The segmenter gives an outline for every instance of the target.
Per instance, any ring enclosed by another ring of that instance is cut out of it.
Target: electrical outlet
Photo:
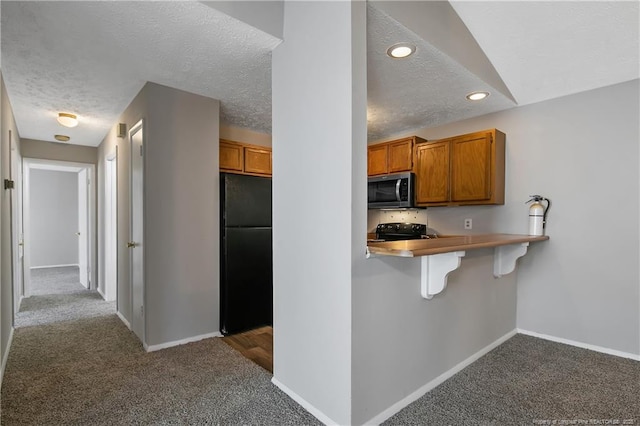
[[[464,229],[469,230],[473,229],[472,228],[472,219],[470,218],[468,218],[464,220]]]

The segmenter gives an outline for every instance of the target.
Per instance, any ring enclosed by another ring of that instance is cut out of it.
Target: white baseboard
[[[11,327],[6,349],[5,353],[3,354],[2,361],[0,368],[0,385],[1,387],[2,383],[8,358],[14,334],[14,327]]]
[[[367,425],[378,425],[386,420],[442,383],[489,352],[509,339],[518,332],[514,329],[482,349],[472,355],[455,366],[437,377],[415,391],[406,397],[397,402],[365,423]]]
[[[172,347],[194,342],[199,341],[205,339],[216,337],[222,337],[222,333],[218,332],[211,333],[195,336],[184,339],[164,343],[155,345],[147,345],[145,342],[143,345],[144,349],[148,352],[156,351]]]
[[[116,313],[117,315],[129,330],[131,330],[131,326],[128,320],[118,311]]]
[[[303,398],[289,388],[274,377],[272,377],[272,383],[280,389],[291,398],[311,414],[319,420],[326,425],[338,425],[339,423],[334,421],[319,410]]]
[[[629,353],[608,348],[571,340],[557,337],[521,329],[517,329],[518,333],[555,342],[590,350],[633,360],[640,361],[640,354]]]
[[[30,270],[39,269],[53,268],[68,267],[79,267],[79,264],[57,264],[59,265],[54,265],[36,266],[32,266],[29,268]]]

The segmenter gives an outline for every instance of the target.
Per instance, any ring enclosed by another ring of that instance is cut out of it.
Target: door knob
[[[80,232],[76,232],[76,235],[79,236],[82,234]]]
[[[134,242],[128,242],[127,245],[128,248],[133,248],[137,246],[138,245]]]

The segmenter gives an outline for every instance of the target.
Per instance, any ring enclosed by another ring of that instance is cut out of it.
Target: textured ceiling
[[[2,1],[2,70],[21,137],[52,141],[54,134],[63,133],[71,136],[71,143],[97,146],[125,108],[146,82],[150,81],[221,100],[222,120],[238,126],[269,132],[271,124],[271,77],[270,72],[271,50],[281,41],[198,2],[10,2]],[[70,130],[59,126],[55,120],[57,110],[79,114],[80,125]]]
[[[2,71],[21,137],[51,141],[57,132],[70,135],[74,144],[97,146],[147,80],[221,100],[222,122],[269,134],[271,127],[271,50],[280,42],[277,23],[282,9],[281,1],[261,2],[254,8],[245,4],[185,1],[164,2],[146,1],[121,1],[23,2],[1,1],[1,56]],[[368,68],[369,138],[377,139],[503,109],[639,78],[638,37],[638,2],[510,2],[490,1],[452,2],[453,9],[465,24],[459,24],[477,44],[477,56],[461,48],[446,31],[453,26],[449,15],[437,29],[441,40],[434,40],[419,26],[436,29],[432,16],[417,16],[412,27],[407,20],[407,10],[416,6],[416,2],[396,2],[385,9],[379,1],[368,2]],[[415,55],[404,60],[392,60],[385,55],[388,45],[407,40],[418,46]],[[57,111],[77,112],[81,124],[73,129],[62,128],[54,121]],[[472,65],[471,57],[486,57],[497,78],[489,78]],[[472,104],[463,98],[468,92],[485,89],[493,93],[487,100]],[[386,11],[405,7],[403,18],[393,19]],[[237,19],[243,19],[266,31],[259,30]],[[237,20],[214,8],[218,7],[234,16]]]
[[[367,22],[368,28],[367,48],[368,72],[368,131],[370,140],[375,140],[419,128],[432,126],[513,107],[515,103],[493,88],[455,61],[419,37],[375,7],[369,6]],[[416,45],[416,52],[407,59],[392,59],[386,53],[388,47],[399,42],[408,42]],[[483,102],[470,102],[465,97],[469,92],[484,90],[493,93]]]

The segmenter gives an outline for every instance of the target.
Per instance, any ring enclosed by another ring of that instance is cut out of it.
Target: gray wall
[[[353,238],[358,238],[357,257],[363,258],[366,221],[359,218],[367,212],[364,198],[356,196],[352,207],[352,185],[365,195],[366,129],[366,5],[361,2],[285,2],[285,40],[273,53],[272,80],[273,142],[274,348],[274,380],[306,403],[328,423],[351,424],[352,340],[352,290]]]
[[[147,344],[154,345],[219,332],[219,166],[218,162],[219,116],[219,101],[148,82],[146,87],[148,100],[148,123],[146,128],[145,169],[145,285]]]
[[[527,233],[528,207],[524,203],[530,194],[540,193],[554,201],[549,213],[547,229],[550,241],[532,245],[530,253],[518,262],[518,328],[630,354],[640,355],[640,286],[638,265],[640,236],[638,219],[640,186],[639,163],[639,80],[629,82],[518,108],[436,128],[417,131],[417,135],[431,139],[495,127],[507,134],[506,202],[504,206],[484,207],[433,208],[428,210],[430,225],[448,233],[459,233],[465,217],[473,218],[474,232],[495,231],[517,233]]]
[[[514,330],[516,326],[516,290],[514,273],[496,281],[492,274],[493,258],[491,249],[471,252],[462,260],[462,267],[450,275],[447,291],[428,301],[420,296],[420,259],[365,258],[367,222],[366,193],[366,104],[364,41],[363,15],[349,13],[349,7],[360,8],[361,4],[328,3],[285,4],[285,41],[273,53],[274,240],[274,380],[325,421],[341,424],[364,424],[456,365]],[[331,173],[314,173],[308,165],[331,164]],[[331,49],[332,62],[321,61],[323,49]],[[346,58],[337,46],[348,46]],[[331,25],[332,31],[328,39],[326,25]]]
[[[130,190],[129,186],[130,172],[130,152],[128,138],[117,138],[117,127],[119,122],[127,125],[127,131],[147,115],[146,85],[132,101],[115,123],[98,148],[97,176],[98,186],[97,196],[98,204],[98,261],[99,279],[102,283],[100,288],[104,288],[104,273],[105,257],[104,253],[105,239],[104,233],[105,225],[104,205],[105,187],[105,160],[117,151],[118,158],[117,173],[117,310],[130,324],[132,320],[131,291],[129,271],[129,250],[126,245],[129,240],[130,216]]]
[[[141,119],[145,119],[145,280],[146,344],[152,346],[219,332],[219,204],[218,127],[219,105],[218,101],[148,82],[117,121],[126,124],[128,130]],[[131,309],[129,271],[129,253],[125,243],[129,240],[129,173],[130,157],[128,139],[117,138],[115,125],[99,147],[98,176],[99,182],[99,264],[101,270],[104,263],[104,207],[104,160],[118,149],[118,309],[127,321],[131,322]]]
[[[1,382],[13,327],[12,278],[11,218],[10,191],[2,189],[0,191],[0,359],[2,363],[0,370],[0,384]],[[0,182],[10,178],[10,146],[9,131],[18,142],[18,152],[20,149],[19,136],[12,109],[0,71]]]
[[[22,139],[21,144],[21,152],[23,157],[51,160],[67,161],[72,162],[96,164],[98,156],[98,152],[96,147],[83,146],[28,139]]]
[[[30,222],[31,226],[30,245],[31,267],[35,267],[78,264],[78,217],[78,173],[70,172],[32,169],[30,173]]]
[[[445,291],[430,301],[419,298],[418,264],[413,259],[370,259],[354,284],[353,359],[353,424],[359,424],[370,419],[498,338],[517,328],[637,356],[640,352],[640,291],[638,267],[639,249],[639,127],[638,80],[626,83],[434,128],[409,132],[431,140],[496,127],[507,134],[507,153],[506,202],[504,206],[433,208],[427,209],[428,225],[445,234],[463,234],[463,218],[473,218],[473,233],[500,232],[527,233],[528,207],[524,203],[530,194],[539,193],[553,199],[547,231],[550,241],[530,245],[529,253],[519,260],[516,272],[495,280],[491,274],[492,254],[490,250],[470,251],[462,260],[461,268],[451,273]]]

